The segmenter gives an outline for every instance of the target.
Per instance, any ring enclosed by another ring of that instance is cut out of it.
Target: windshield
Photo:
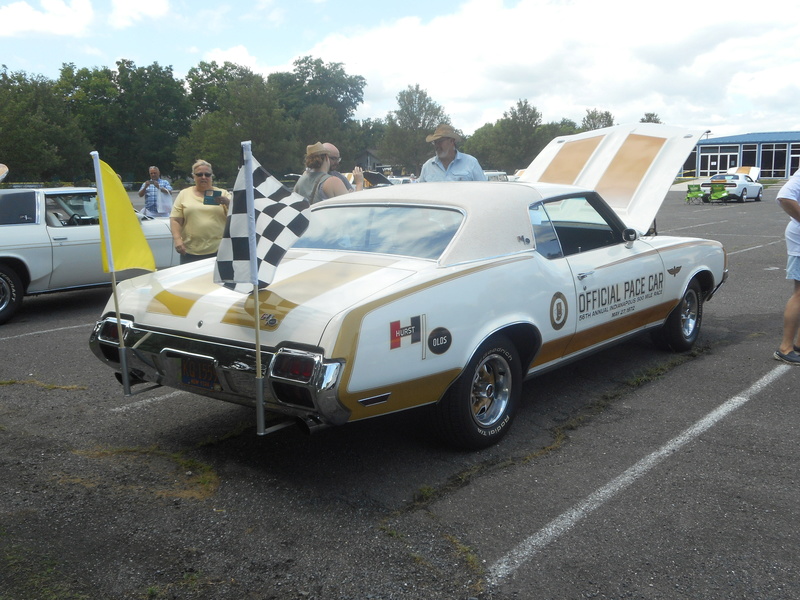
[[[294,246],[298,248],[311,248],[402,255],[437,260],[454,236],[464,217],[459,211],[427,207],[350,205],[321,208],[312,212],[308,229]]]

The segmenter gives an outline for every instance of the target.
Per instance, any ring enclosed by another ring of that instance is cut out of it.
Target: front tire
[[[0,263],[0,325],[9,320],[16,313],[22,302],[24,292],[21,280],[19,276],[14,269],[7,265]]]
[[[760,189],[759,189],[758,193],[755,199],[756,202],[758,202],[762,201],[763,193],[763,188],[762,188]]]
[[[692,349],[699,335],[702,321],[703,305],[703,294],[699,284],[696,280],[691,280],[680,302],[670,314],[662,327],[654,333],[654,341],[660,346],[678,352],[686,352]]]
[[[436,407],[436,416],[440,430],[447,441],[457,447],[474,450],[488,447],[496,443],[507,433],[518,406],[521,393],[522,373],[519,355],[514,345],[506,336],[498,334],[487,339],[477,350],[461,375],[446,393]]]

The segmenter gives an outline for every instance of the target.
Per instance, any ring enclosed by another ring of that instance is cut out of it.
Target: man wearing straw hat
[[[472,156],[458,151],[455,144],[463,139],[450,124],[441,123],[432,134],[426,137],[426,142],[433,143],[436,154],[424,163],[418,182],[449,181],[486,181],[487,179],[478,161]]]

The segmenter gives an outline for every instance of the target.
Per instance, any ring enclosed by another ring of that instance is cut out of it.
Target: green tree
[[[662,123],[660,119],[656,113],[647,113],[647,111],[640,120],[641,123],[655,123],[659,124]]]
[[[313,104],[304,109],[297,124],[297,135],[302,145],[308,145],[313,143],[330,141],[339,147],[343,142],[343,125],[333,108],[320,104]]]
[[[182,80],[174,78],[171,67],[162,67],[157,62],[147,67],[137,67],[131,60],[119,60],[116,72],[106,67],[76,70],[74,64],[63,64],[57,86],[59,93],[77,119],[91,144],[100,154],[101,158],[123,175],[125,179],[146,179],[148,167],[154,164],[159,166],[164,174],[170,173],[178,138],[188,128],[190,107]]]
[[[294,61],[294,72],[283,72],[270,74],[267,81],[269,85],[276,93],[281,106],[290,118],[300,119],[304,111],[311,105],[324,105],[333,109],[342,124],[352,117],[358,107],[363,101],[363,90],[367,81],[361,76],[347,74],[341,63],[325,63],[320,59],[315,59],[310,56],[305,56]]]
[[[61,68],[59,77],[55,85],[55,90],[77,122],[93,149],[99,152],[101,159],[116,168],[127,179],[133,178],[133,172],[130,168],[123,173],[122,155],[118,152],[119,145],[118,141],[120,117],[119,91],[114,80],[114,74],[111,69],[105,67],[85,68],[77,69],[73,63],[64,63]]]
[[[226,86],[231,82],[251,74],[249,68],[226,61],[221,67],[215,61],[209,62],[201,61],[197,66],[189,69],[186,79],[186,84],[189,91],[188,99],[192,107],[192,117],[197,118],[206,114],[220,109],[219,99],[226,93]]]
[[[493,125],[488,124],[477,130],[463,145],[464,151],[475,156],[484,168],[497,169],[512,173],[517,169],[528,165],[541,148],[537,142],[537,131],[542,123],[541,113],[526,100],[521,99],[513,106]]]
[[[261,75],[249,72],[226,84],[224,93],[218,99],[219,109],[205,114],[193,122],[189,134],[179,141],[176,153],[176,161],[180,171],[188,174],[191,164],[200,157],[212,163],[216,177],[232,186],[241,163],[241,141],[251,141],[253,155],[268,171],[278,176],[301,168],[304,146],[300,146],[294,134],[295,124],[286,118],[274,91]]]
[[[431,146],[424,140],[440,123],[450,123],[450,119],[439,104],[432,100],[428,94],[418,84],[397,94],[398,109],[389,113],[386,118],[386,131],[380,149],[382,161],[405,167],[418,175],[422,165],[432,154]]]
[[[461,146],[461,150],[476,157],[479,162],[484,169],[495,169],[508,171],[513,163],[509,161],[513,149],[506,146],[506,141],[503,137],[501,119],[494,123],[487,123],[477,129],[473,133]]]
[[[597,109],[587,109],[586,114],[583,119],[580,127],[581,131],[587,131],[614,126],[614,116],[608,111],[600,111]]]
[[[0,70],[0,156],[9,169],[8,181],[36,181],[45,180],[72,181],[85,177],[91,170],[90,148],[76,120],[56,91],[54,82],[42,76],[29,76],[23,72],[9,72],[4,64]]]
[[[133,168],[137,178],[146,178],[149,165],[160,165],[164,170],[171,166],[178,140],[189,124],[189,115],[191,111],[182,81],[173,77],[172,67],[162,67],[157,62],[147,67],[136,67],[132,61],[121,60],[117,62],[115,82],[119,92],[119,126],[117,151],[121,156],[121,168]]]

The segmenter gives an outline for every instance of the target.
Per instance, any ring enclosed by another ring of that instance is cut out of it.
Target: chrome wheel
[[[479,363],[474,374],[472,383],[471,406],[472,417],[477,424],[482,427],[491,427],[504,415],[511,396],[512,384],[511,370],[506,358],[498,354],[490,354]]]
[[[0,278],[0,312],[6,309],[9,305],[11,301],[12,295],[12,291],[9,283],[5,278]]]
[[[691,339],[698,325],[700,312],[699,309],[700,304],[698,294],[696,289],[690,287],[684,296],[680,308],[680,329],[682,334],[685,339]]]
[[[463,448],[475,449],[486,448],[500,440],[508,431],[519,403],[521,392],[522,372],[519,354],[514,344],[504,334],[495,334],[483,342],[477,349],[459,377],[436,405],[435,414],[440,433],[453,445]]]

